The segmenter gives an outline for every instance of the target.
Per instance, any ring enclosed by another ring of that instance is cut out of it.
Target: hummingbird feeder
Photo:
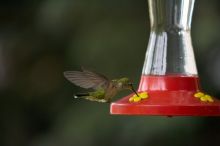
[[[202,92],[197,71],[191,39],[191,34],[190,34],[192,14],[195,0],[148,0],[151,28],[150,36],[140,82],[138,90],[138,95],[132,94],[125,97],[115,102],[111,103],[111,108],[110,110],[111,114],[134,115],[151,115],[174,116],[220,116],[220,100]]]

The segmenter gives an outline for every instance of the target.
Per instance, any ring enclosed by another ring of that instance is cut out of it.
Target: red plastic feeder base
[[[129,102],[129,98],[135,94],[129,95],[111,104],[111,114],[135,115],[151,115],[172,116],[220,116],[220,100],[213,98],[215,102],[205,102],[193,96],[198,91],[200,91],[198,77],[190,76],[191,77],[185,76],[142,76],[138,91],[139,92],[148,92],[149,98],[142,100],[138,102]]]

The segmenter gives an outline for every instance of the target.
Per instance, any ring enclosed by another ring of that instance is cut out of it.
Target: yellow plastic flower
[[[194,97],[199,98],[205,95],[205,94],[201,92],[198,92],[194,94]]]
[[[136,96],[136,97],[133,98],[134,103],[135,102],[139,102],[141,99],[141,98]]]
[[[201,101],[206,102],[214,102],[213,98],[209,95],[207,94],[201,93],[203,92],[198,92],[194,94],[194,97],[199,98]]]
[[[143,92],[139,94],[138,94],[141,98],[142,99],[147,99],[149,96],[147,92]]]
[[[141,92],[143,93],[138,93],[138,97],[135,93],[132,97],[129,98],[130,103],[131,102],[138,102],[144,99],[147,99],[149,96],[147,92]]]

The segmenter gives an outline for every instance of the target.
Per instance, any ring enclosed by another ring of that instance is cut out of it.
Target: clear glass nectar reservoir
[[[192,13],[194,4],[194,0],[148,0],[150,16],[151,27],[151,31],[143,69],[143,75],[174,75],[195,76],[197,75],[197,71],[195,62],[193,49],[191,39],[191,33],[190,35]]]

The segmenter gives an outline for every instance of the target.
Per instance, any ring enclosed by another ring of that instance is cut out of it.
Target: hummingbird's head
[[[121,78],[117,80],[117,85],[118,89],[130,89],[132,85],[132,84],[130,80],[131,79],[129,79],[125,77],[123,78]]]
[[[132,90],[138,97],[138,95],[135,90],[133,86],[133,83],[129,80],[131,79],[129,79],[125,77],[120,79],[117,81],[117,88],[120,89],[127,89]]]

